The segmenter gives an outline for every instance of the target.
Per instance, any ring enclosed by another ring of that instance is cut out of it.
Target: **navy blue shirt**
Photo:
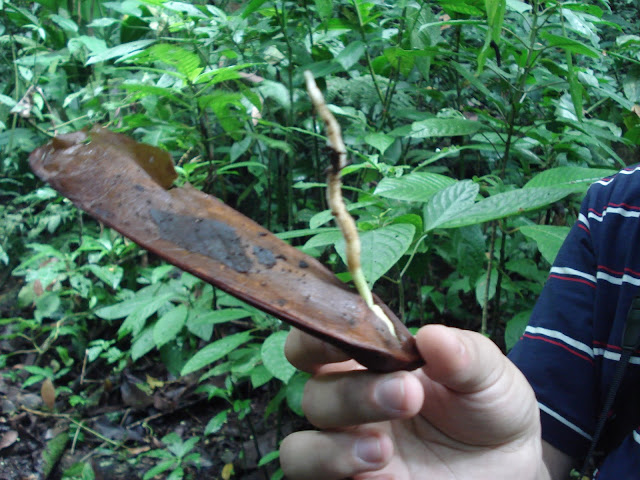
[[[533,387],[540,405],[543,439],[577,460],[582,459],[586,454],[615,370],[620,358],[623,327],[633,296],[640,291],[640,166],[623,170],[614,176],[595,183],[591,186],[582,205],[579,217],[558,254],[522,339],[516,344],[509,357],[523,372]],[[621,426],[626,435],[604,435],[609,439],[616,438],[595,476],[599,480],[640,479],[640,352],[636,351],[632,356],[605,431],[612,432]]]

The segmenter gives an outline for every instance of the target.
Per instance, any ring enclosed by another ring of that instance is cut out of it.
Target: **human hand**
[[[368,371],[332,347],[297,330],[290,332],[285,350],[290,362],[300,369],[314,374],[304,390],[303,409],[310,422],[322,431],[296,432],[284,439],[280,451],[281,464],[286,477],[291,480],[321,479],[330,480],[352,477],[356,480],[479,479],[549,479],[543,462],[538,408],[533,391],[522,374],[491,341],[479,334],[438,325],[427,325],[416,336],[417,346],[427,365],[413,372],[377,374]]]

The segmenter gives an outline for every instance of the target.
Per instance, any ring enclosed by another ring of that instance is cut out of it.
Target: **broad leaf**
[[[485,307],[485,303],[491,300],[495,295],[497,286],[498,272],[496,269],[492,269],[491,274],[489,281],[488,291],[487,288],[487,273],[481,276],[479,280],[476,282],[475,289],[475,293],[476,299],[479,305],[483,308]]]
[[[336,57],[336,61],[342,66],[344,70],[349,70],[353,65],[357,63],[364,54],[366,49],[365,44],[357,39],[356,41],[349,43]]]
[[[153,331],[153,327],[151,326],[144,329],[136,339],[132,342],[131,351],[131,356],[133,361],[135,361],[143,356],[153,349],[155,346]]]
[[[328,209],[315,214],[309,221],[309,225],[311,229],[315,229],[326,223],[332,219],[333,215],[330,209]],[[368,200],[370,201],[357,202],[350,204],[346,206],[347,211],[351,212],[356,209],[362,208],[374,205],[379,202],[376,200]]]
[[[606,169],[595,169],[573,166],[564,166],[546,170],[532,178],[523,188],[552,187],[569,188],[572,192],[585,192],[592,183],[608,176],[615,174],[618,170]]]
[[[415,172],[398,178],[386,178],[382,179],[376,188],[374,194],[387,198],[404,201],[425,202],[429,200],[434,194],[446,187],[455,183],[454,179],[440,174]]]
[[[85,64],[89,65],[113,59],[116,59],[116,62],[121,61],[141,51],[146,47],[155,42],[155,40],[145,40],[139,40],[115,46],[90,57]]]
[[[540,225],[532,225],[520,227],[520,231],[527,237],[535,241],[539,250],[545,259],[552,265],[559,250],[570,231],[569,227],[562,226]]]
[[[442,137],[470,135],[478,132],[484,126],[480,122],[463,119],[453,118],[430,118],[412,123],[408,132],[401,132],[409,137],[419,139],[423,138]],[[396,135],[402,130],[396,129],[391,133]]]
[[[545,188],[530,188],[513,190],[508,192],[497,194],[482,200],[464,212],[460,213],[457,217],[446,222],[439,227],[443,228],[450,228],[481,223],[514,215],[537,209],[555,202],[565,197],[571,193],[570,189],[555,187],[547,187]]]
[[[427,204],[424,209],[424,230],[425,232],[433,229],[446,222],[450,219],[460,214],[473,206],[479,191],[479,185],[471,180],[465,180],[456,183],[436,193]]]
[[[186,363],[181,372],[183,376],[207,366],[223,357],[251,339],[251,331],[246,331],[224,337],[208,345],[199,351]]]
[[[181,304],[167,312],[159,318],[154,328],[153,336],[156,347],[160,348],[163,345],[174,339],[182,329],[186,322],[188,312],[186,304]]]
[[[519,313],[517,315],[507,322],[505,333],[505,343],[507,351],[510,351],[517,342],[523,335],[531,314],[531,310],[527,310]]]
[[[272,375],[287,384],[296,371],[295,367],[289,363],[284,354],[284,347],[288,333],[285,331],[278,331],[271,334],[263,343],[261,350],[261,355],[263,364]]]
[[[153,297],[143,304],[138,307],[132,312],[127,317],[118,330],[119,335],[123,335],[127,333],[131,333],[135,336],[141,331],[144,326],[147,319],[176,296],[174,292],[167,292]]]
[[[601,55],[599,51],[583,43],[573,39],[558,35],[542,32],[540,36],[546,40],[550,46],[554,46],[565,50],[572,53],[585,55],[597,59]]]
[[[365,142],[369,145],[375,148],[382,154],[394,143],[395,137],[379,132],[371,133],[365,136]]]
[[[397,262],[407,250],[412,242],[415,231],[415,227],[410,224],[394,224],[361,234],[361,263],[364,275],[370,287]],[[344,241],[336,242],[336,249],[344,262],[346,263],[346,257]]]

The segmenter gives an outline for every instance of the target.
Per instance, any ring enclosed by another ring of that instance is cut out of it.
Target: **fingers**
[[[458,393],[474,393],[485,389],[503,375],[510,364],[506,358],[494,343],[482,335],[474,332],[447,327],[440,325],[427,325],[419,330],[416,336],[418,350],[427,362],[423,370],[431,380],[441,384]]]
[[[375,374],[365,371],[353,371],[351,372],[318,376],[308,381],[305,390],[302,407],[308,420],[318,428],[341,428],[370,423],[411,417],[420,411],[424,398],[424,391],[420,382],[416,376],[408,372],[398,372],[391,374]]]
[[[311,373],[316,373],[322,365],[347,361],[351,358],[343,352],[329,344],[311,336],[295,328],[292,328],[287,338],[285,346],[285,355],[292,365],[301,370]]]
[[[285,438],[280,447],[280,462],[285,476],[290,479],[301,480],[331,480],[347,478],[362,472],[375,471],[383,468],[393,455],[393,443],[387,435],[372,430],[355,433],[345,432],[333,432],[327,433],[307,431],[295,433]]]

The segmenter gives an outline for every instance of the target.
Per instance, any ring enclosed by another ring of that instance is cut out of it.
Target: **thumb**
[[[420,353],[426,361],[426,366],[422,369],[430,379],[445,386],[458,393],[473,393],[486,389],[504,375],[510,376],[520,374],[517,370],[493,342],[479,333],[438,325],[427,325],[419,330],[416,336],[417,346]]]
[[[438,325],[428,325],[419,330],[416,336],[417,346],[426,363],[422,370],[427,378],[423,380],[425,399],[422,414],[439,429],[464,442],[477,445],[498,444],[525,435],[536,435],[539,427],[538,406],[532,389],[522,373],[502,353],[496,345],[487,338],[477,333]]]

